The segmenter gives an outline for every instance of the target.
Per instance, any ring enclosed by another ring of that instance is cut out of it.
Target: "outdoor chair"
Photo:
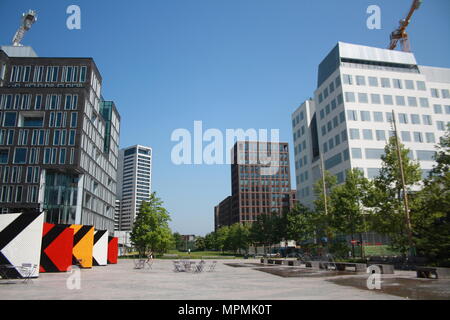
[[[27,283],[31,278],[37,268],[37,265],[35,264],[28,263],[24,263],[20,266],[16,268],[22,272],[20,272],[24,281],[22,282]]]
[[[173,271],[176,272],[184,272],[185,270],[181,264],[177,261],[173,261],[174,269]]]
[[[134,259],[135,269],[143,269],[145,265],[146,260],[142,259]]]
[[[197,273],[199,273],[203,272],[205,264],[205,261],[202,260],[197,266],[196,264],[195,271],[193,272]]]
[[[214,272],[215,270],[215,266],[216,268],[217,261],[213,261],[210,265],[208,271],[209,272]]]

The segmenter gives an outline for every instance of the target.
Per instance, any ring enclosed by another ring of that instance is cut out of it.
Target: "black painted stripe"
[[[94,245],[98,242],[103,235],[108,231],[106,230],[97,230],[94,235]]]
[[[100,265],[94,257],[93,258],[93,265],[96,266],[100,266]]]
[[[66,228],[66,227],[59,226],[55,226],[50,230],[49,230],[42,240],[41,259],[40,264],[46,272],[57,272],[62,271],[58,269],[58,268],[50,258],[45,252],[45,250],[51,243],[57,239]]]
[[[74,246],[73,244],[74,248],[81,240],[93,227],[91,226],[82,226],[79,230],[74,236]]]
[[[20,272],[13,268],[9,269],[9,268],[3,271],[8,278],[12,279],[16,279],[23,278]],[[0,265],[12,265],[12,264],[0,251]]]
[[[34,220],[38,218],[42,213],[25,213],[20,215],[0,232],[0,251],[7,245],[18,235],[31,224]]]

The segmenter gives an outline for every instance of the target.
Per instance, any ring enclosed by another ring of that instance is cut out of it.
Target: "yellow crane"
[[[389,49],[394,50],[397,46],[399,41],[403,52],[411,52],[409,38],[406,29],[410,23],[411,18],[415,11],[419,9],[423,1],[424,0],[413,0],[413,3],[406,18],[401,20],[400,21],[400,26],[395,30],[391,33]]]

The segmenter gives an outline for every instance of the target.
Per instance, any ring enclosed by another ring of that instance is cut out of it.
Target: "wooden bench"
[[[450,279],[450,268],[430,267],[417,267],[416,271],[417,275],[417,278],[423,278],[442,279]]]

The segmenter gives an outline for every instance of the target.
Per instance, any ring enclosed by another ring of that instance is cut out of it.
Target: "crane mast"
[[[402,48],[402,51],[406,52],[410,52],[410,46],[409,37],[406,30],[410,23],[412,16],[415,11],[419,9],[423,1],[424,0],[413,0],[412,5],[406,18],[401,20],[400,21],[400,26],[395,30],[391,33],[389,49],[394,50],[397,46],[399,41]]]
[[[23,13],[20,27],[19,27],[14,36],[12,42],[13,46],[22,46],[21,42],[25,34],[32,26],[37,20],[37,15],[35,11],[31,10],[30,9],[27,13]]]

